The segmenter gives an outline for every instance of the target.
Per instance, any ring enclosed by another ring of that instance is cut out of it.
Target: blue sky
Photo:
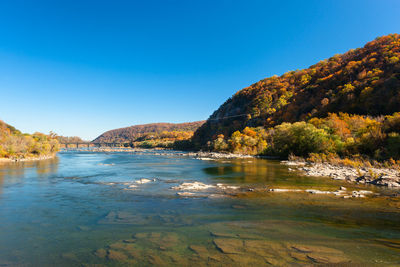
[[[321,60],[350,49],[359,47],[378,36],[400,32],[400,0],[367,0],[261,1],[195,0],[125,1],[13,1],[0,1],[0,119],[26,132],[38,131],[47,133],[51,130],[62,135],[77,135],[90,140],[107,130],[138,124],[157,122],[185,122],[205,119],[236,91],[266,77],[292,70],[305,68]]]

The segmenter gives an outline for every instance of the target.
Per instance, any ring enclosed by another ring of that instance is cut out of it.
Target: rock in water
[[[107,258],[111,260],[119,261],[123,261],[127,260],[128,257],[122,252],[113,250],[109,250],[108,253]]]
[[[239,239],[221,238],[216,238],[218,239],[214,239],[213,242],[220,251],[227,254],[243,254],[244,252],[243,241]]]
[[[215,188],[216,187],[212,185],[208,185],[200,182],[195,182],[191,183],[189,182],[185,182],[187,183],[182,183],[181,185],[170,188],[172,189],[182,191],[189,191],[193,190],[195,191],[206,190],[211,188]]]
[[[152,182],[152,180],[144,178],[142,178],[138,180],[135,182],[139,184],[143,184],[147,183]]]

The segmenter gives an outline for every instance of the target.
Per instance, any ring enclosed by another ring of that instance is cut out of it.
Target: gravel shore
[[[349,182],[378,185],[379,186],[396,187],[400,188],[400,171],[396,169],[386,168],[380,168],[370,167],[372,168],[363,167],[357,168],[349,166],[343,166],[335,165],[327,163],[310,163],[295,161],[282,161],[282,163],[291,166],[289,169],[303,172],[309,176],[322,176],[329,177],[336,180],[345,180]]]
[[[239,154],[229,153],[208,152],[207,152],[190,152],[183,154],[185,155],[193,157],[200,159],[224,159],[243,158],[254,158],[254,156],[248,155]]]

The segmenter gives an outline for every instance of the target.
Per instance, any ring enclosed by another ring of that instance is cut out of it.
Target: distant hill
[[[179,123],[155,123],[139,125],[116,129],[105,132],[91,142],[101,142],[105,143],[112,142],[119,142],[123,143],[130,142],[138,142],[153,139],[160,136],[160,134],[164,134],[163,138],[168,135],[167,133],[175,132],[175,135],[183,132],[188,134],[188,138],[190,138],[195,130],[196,130],[206,121],[195,121],[197,122]]]
[[[86,141],[81,138],[77,136],[61,136],[57,135],[56,138],[59,142],[60,143],[64,144],[67,143],[83,143],[88,142],[90,141]]]
[[[261,126],[266,129],[285,122],[305,121],[315,117],[325,117],[330,113],[342,112],[352,114],[375,116],[388,115],[400,111],[400,34],[392,34],[387,36],[380,37],[366,44],[363,48],[353,49],[341,55],[336,55],[320,62],[306,69],[288,72],[280,76],[269,77],[239,91],[221,105],[195,133],[192,140],[196,148],[209,148],[209,144],[219,136],[227,139],[237,130],[241,131],[246,127],[257,127]]]

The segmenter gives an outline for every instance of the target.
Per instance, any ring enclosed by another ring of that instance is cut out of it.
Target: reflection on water
[[[38,176],[42,176],[48,174],[56,173],[58,168],[59,158],[55,157],[53,158],[44,160],[32,161],[9,162],[5,162],[0,164],[0,174],[3,178],[6,174],[9,177],[22,177],[26,169],[30,169],[32,168],[36,170]]]
[[[195,265],[228,266],[299,266],[313,264],[357,263],[363,265],[400,265],[400,198],[385,196],[394,192],[377,188],[367,187],[382,195],[359,199],[344,199],[329,195],[317,195],[302,193],[268,193],[264,187],[335,189],[344,185],[350,190],[367,189],[366,185],[352,185],[324,178],[306,177],[290,171],[278,162],[256,159],[205,161],[173,155],[155,155],[151,153],[100,153],[66,152],[51,160],[0,165],[0,266],[73,266],[98,264],[108,266],[191,266]],[[197,182],[211,187],[193,195],[177,195],[171,188],[185,183]],[[218,184],[238,189],[221,190]]]
[[[44,178],[51,174],[55,174],[58,168],[59,158],[55,157],[53,158],[44,160],[36,161],[9,162],[0,163],[0,195],[5,181],[5,177],[7,177],[7,184],[19,183],[23,182],[26,170],[30,171],[35,170],[37,178]]]

